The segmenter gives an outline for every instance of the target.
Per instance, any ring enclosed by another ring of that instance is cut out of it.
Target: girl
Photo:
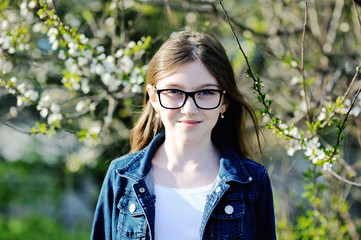
[[[249,116],[253,123],[259,145],[259,129],[254,111],[237,88],[233,70],[223,47],[215,37],[209,34],[192,32],[179,32],[164,43],[150,62],[146,80],[146,93],[143,112],[138,122],[131,133],[131,153],[113,161],[108,169],[99,198],[95,214],[91,239],[150,239],[154,240],[255,239],[276,239],[272,193],[270,181],[265,167],[247,158],[252,156],[250,139],[246,134],[246,121]]]

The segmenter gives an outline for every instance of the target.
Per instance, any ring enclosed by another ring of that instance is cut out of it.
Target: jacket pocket
[[[235,240],[244,239],[244,225],[245,213],[246,209],[244,200],[243,196],[237,195],[232,196],[230,195],[222,199],[218,204],[211,215],[210,222],[209,221],[210,227],[210,239],[219,240]]]
[[[146,234],[147,227],[146,218],[141,206],[138,202],[136,196],[127,195],[123,195],[119,202],[117,206],[119,210],[119,215],[118,224],[117,228],[121,235],[131,239],[138,239],[145,238]]]

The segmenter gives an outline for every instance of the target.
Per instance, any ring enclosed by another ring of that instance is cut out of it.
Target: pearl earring
[[[223,119],[224,119],[224,115],[225,114],[221,113],[220,118]]]

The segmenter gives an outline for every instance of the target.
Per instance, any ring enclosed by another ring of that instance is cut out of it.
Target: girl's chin
[[[175,134],[170,134],[170,136],[169,137],[173,139],[173,141],[179,144],[185,145],[196,144],[200,143],[202,141],[206,140],[207,136],[208,137],[210,138],[210,134],[203,134],[198,131],[197,131],[189,129],[186,131],[178,131],[173,133]]]

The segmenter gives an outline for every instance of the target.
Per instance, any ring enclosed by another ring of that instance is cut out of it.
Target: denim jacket
[[[199,233],[202,240],[214,239],[231,240],[276,239],[272,193],[269,177],[265,167],[251,160],[239,156],[225,145],[221,150],[220,168],[216,184],[207,198]],[[151,174],[151,161],[156,151],[164,140],[164,133],[160,132],[153,140],[150,145],[140,152],[128,154],[113,161],[109,167],[102,186],[95,213],[91,237],[95,240],[108,239],[132,239],[155,240],[154,230],[155,214],[155,200],[153,185],[153,178]]]

